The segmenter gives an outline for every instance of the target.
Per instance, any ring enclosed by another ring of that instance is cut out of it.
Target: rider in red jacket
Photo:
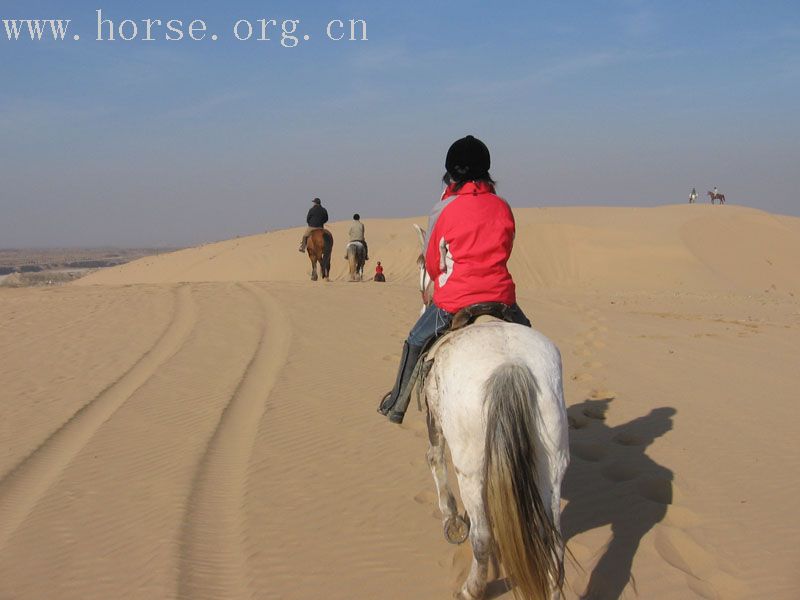
[[[508,204],[494,193],[494,187],[489,181],[467,181],[460,186],[451,183],[431,218],[425,256],[427,271],[434,283],[434,301],[437,306],[451,313],[480,302],[499,302],[509,305],[515,304],[515,285],[506,266],[513,246],[515,227],[513,215]]]
[[[471,305],[484,302],[497,302],[509,306],[508,313],[516,323],[527,326],[531,324],[516,303],[515,286],[507,267],[515,235],[515,222],[510,208],[506,202],[495,194],[494,182],[489,174],[490,156],[488,148],[472,135],[455,142],[448,151],[444,180],[447,186],[440,202],[434,207],[429,222],[425,253],[426,270],[434,283],[433,300],[412,329],[404,346],[401,362],[394,388],[382,400],[378,410],[395,423],[402,423],[406,406],[396,405],[397,399],[405,389],[421,353],[428,342],[448,329],[455,313]]]
[[[374,281],[379,282],[385,282],[384,269],[380,261],[378,261],[375,270]]]

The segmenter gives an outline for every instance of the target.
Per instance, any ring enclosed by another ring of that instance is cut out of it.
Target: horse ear
[[[415,223],[413,226],[417,232],[421,251],[424,251],[425,238],[426,232],[425,230]]]

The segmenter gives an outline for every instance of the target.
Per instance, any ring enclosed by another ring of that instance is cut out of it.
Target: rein
[[[420,269],[419,291],[420,291],[423,303],[425,307],[429,306],[433,301],[433,281],[429,276],[425,267],[425,262],[424,257],[420,255],[417,262]]]

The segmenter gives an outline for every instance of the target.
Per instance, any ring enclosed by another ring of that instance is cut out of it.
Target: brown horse
[[[724,194],[720,193],[715,193],[711,191],[707,191],[707,194],[711,199],[712,206],[715,202],[715,200],[719,200],[720,205],[726,204],[725,203],[725,198]]]
[[[323,229],[316,229],[309,235],[307,243],[307,252],[312,265],[312,269],[311,280],[315,282],[318,278],[317,269],[317,263],[319,263],[322,279],[329,280],[330,265],[333,245],[334,242],[332,234],[327,230]]]
[[[347,258],[349,265],[349,281],[363,281],[363,274],[366,254],[364,246],[361,242],[354,241],[349,243],[347,247]]]

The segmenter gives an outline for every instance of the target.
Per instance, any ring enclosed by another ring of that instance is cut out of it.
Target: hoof
[[[459,545],[468,539],[470,528],[470,524],[468,518],[456,515],[447,519],[444,524],[444,535],[447,541],[452,544]]]

